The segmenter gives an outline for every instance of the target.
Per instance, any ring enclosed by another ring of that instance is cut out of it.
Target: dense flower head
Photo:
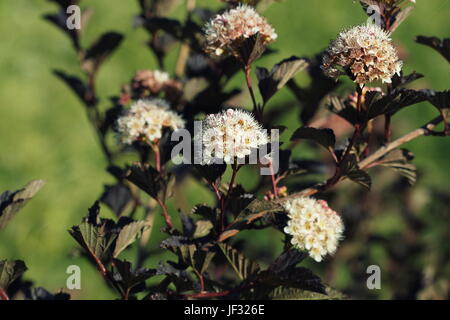
[[[169,106],[164,100],[158,99],[150,99],[148,100],[140,100],[133,104],[127,112],[123,116],[118,119],[117,125],[120,139],[122,143],[129,144],[139,140],[145,140],[149,142],[153,142],[161,138],[164,128],[169,128],[173,130],[177,130],[184,127],[184,120],[176,113],[170,110],[169,111]]]
[[[246,111],[237,109],[228,109],[220,113],[208,115],[202,125],[202,134],[201,138],[203,149],[203,164],[209,164],[213,163],[218,159],[222,160],[226,163],[234,163],[236,158],[244,158],[252,153],[252,151],[263,145],[267,145],[269,139],[266,131],[262,127],[254,118],[252,114]]]
[[[365,25],[357,26],[347,31],[341,33],[338,38],[331,43],[324,57],[322,67],[326,75],[330,77],[335,78],[343,74],[350,74],[355,82],[361,86],[371,82],[380,80],[386,83],[390,83],[393,76],[400,73],[402,66],[402,61],[399,60],[397,52],[391,42],[390,35],[385,31],[375,24],[367,24]]]
[[[242,42],[246,39],[251,37],[258,33],[263,37],[265,43],[267,44],[275,40],[277,36],[273,27],[267,22],[265,18],[260,16],[253,7],[242,4],[235,8],[229,10],[222,14],[217,15],[208,22],[205,27],[206,43],[206,51],[211,54],[218,56],[224,54],[230,54],[237,55],[237,50]]]
[[[329,208],[327,203],[322,200],[318,200],[308,197],[301,197],[287,202],[284,206],[288,214],[289,220],[284,232],[292,236],[291,244],[298,249],[308,251],[310,256],[318,262],[322,261],[323,257],[328,254],[332,254],[336,251],[339,241],[342,237],[344,226],[340,217],[336,212]]]

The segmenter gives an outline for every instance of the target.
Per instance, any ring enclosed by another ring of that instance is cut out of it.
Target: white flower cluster
[[[219,57],[224,53],[236,54],[236,51],[242,41],[258,33],[263,37],[266,44],[275,40],[277,36],[273,27],[250,6],[242,4],[235,8],[229,10],[222,14],[216,16],[207,23],[205,27],[206,43],[207,41],[206,51]]]
[[[322,200],[318,200],[307,197],[303,197],[289,201],[284,205],[289,217],[289,221],[283,232],[292,236],[291,242],[293,246],[301,250],[307,250],[312,258],[318,262],[322,261],[323,257],[328,254],[332,254],[336,251],[338,243],[342,236],[344,226],[340,217],[336,212],[329,208],[326,202]]]
[[[400,73],[402,66],[402,61],[399,60],[395,47],[392,45],[389,33],[388,33],[375,24],[368,24],[357,26],[347,31],[341,33],[337,39],[331,43],[324,57],[322,67],[326,75],[335,78],[348,72],[352,74],[355,82],[362,86],[367,83],[379,80],[386,83],[390,83],[393,76]],[[345,70],[343,71],[336,67],[341,67]]]
[[[222,159],[227,164],[235,163],[235,158],[244,158],[252,153],[252,151],[263,145],[267,144],[269,140],[266,132],[258,122],[254,118],[252,114],[244,110],[232,109],[228,109],[220,113],[208,115],[203,122],[202,127],[203,163],[210,164],[214,162],[218,159]]]
[[[163,129],[165,127],[173,130],[177,130],[184,127],[184,120],[177,114],[169,109],[169,105],[164,100],[158,99],[151,99],[149,100],[140,100],[133,104],[126,114],[118,119],[118,130],[120,139],[122,143],[129,144],[141,139],[151,142],[161,138]]]

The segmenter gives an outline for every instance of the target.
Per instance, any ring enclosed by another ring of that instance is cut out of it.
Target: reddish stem
[[[385,117],[384,134],[384,139],[385,143],[389,143],[391,136],[391,127],[390,129],[391,121],[391,115],[386,114]]]
[[[155,166],[157,171],[160,172],[161,172],[161,161],[160,148],[160,144],[159,139],[153,147],[152,147],[155,153]]]
[[[188,295],[184,296],[187,298],[206,298],[221,297],[229,295],[232,292],[227,290],[228,291],[216,292],[205,292]]]
[[[5,300],[3,301],[9,300],[10,300],[10,299],[5,290],[1,288],[0,289],[0,300]]]
[[[221,219],[220,217],[221,223],[221,228],[220,233],[222,233],[224,229],[224,227],[225,213],[228,202],[237,174],[238,170],[239,170],[239,166],[237,164],[236,166],[232,165],[232,176],[230,181],[228,190],[225,198],[223,201],[223,203],[221,213]]]
[[[197,275],[199,279],[200,283],[200,291],[201,293],[205,292],[204,279],[203,275],[199,272],[195,270],[195,272]]]
[[[245,78],[246,76],[246,83],[252,100],[253,106],[253,112],[256,116],[259,121],[261,121],[262,115],[258,107],[255,96],[252,86],[251,81],[251,77],[250,73],[251,71],[251,67],[250,65],[246,65],[244,68]]]
[[[167,206],[165,204],[162,200],[158,199],[157,200],[158,203],[162,209],[163,216],[166,224],[169,229],[173,229],[173,225],[172,220],[168,212]]]

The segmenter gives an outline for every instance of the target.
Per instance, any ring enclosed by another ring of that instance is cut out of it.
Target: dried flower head
[[[238,55],[238,51],[243,41],[259,33],[263,38],[265,45],[275,40],[277,36],[273,27],[250,6],[242,4],[235,8],[229,10],[222,14],[216,16],[209,21],[205,27],[206,43],[206,51],[211,54],[219,56],[226,54]]]
[[[244,158],[252,153],[252,151],[268,143],[268,137],[266,132],[254,118],[252,114],[244,110],[232,109],[228,109],[220,113],[208,115],[203,122],[201,141],[203,146],[203,163],[208,164],[214,163],[217,159],[221,159],[226,163],[235,163],[236,158]]]
[[[133,104],[126,114],[119,118],[117,124],[120,139],[122,143],[129,144],[133,143],[134,141],[143,140],[150,142],[160,139],[164,128],[169,128],[173,130],[177,130],[184,127],[184,120],[177,114],[169,109],[169,105],[164,100],[158,99],[152,99],[150,100],[140,100]]]
[[[350,74],[354,81],[362,87],[367,83],[379,80],[386,83],[391,83],[391,78],[396,74],[400,74],[402,63],[399,59],[396,50],[392,44],[389,34],[378,26],[374,24],[368,24],[355,27],[347,31],[341,33],[338,38],[331,43],[324,57],[323,61],[322,68],[327,76],[335,78],[343,74]]]
[[[406,2],[416,3],[416,0],[377,0],[375,1],[381,3],[386,4],[392,6],[398,6]]]
[[[318,262],[322,261],[323,257],[328,254],[332,254],[336,251],[339,240],[341,239],[344,228],[341,218],[336,212],[329,208],[326,202],[322,200],[318,200],[308,197],[304,197],[288,201],[284,206],[288,213],[289,220],[287,225],[284,229],[284,232],[292,236],[291,244],[301,250],[307,250],[312,258]]]

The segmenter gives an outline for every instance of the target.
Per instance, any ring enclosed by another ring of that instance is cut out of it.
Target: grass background
[[[54,27],[42,19],[43,14],[55,12],[57,7],[48,1],[10,0],[0,2],[0,31],[1,35],[0,64],[0,191],[20,188],[30,180],[40,178],[47,180],[47,185],[8,226],[0,235],[0,259],[24,259],[29,268],[25,278],[34,280],[37,285],[55,291],[65,287],[67,265],[78,264],[82,269],[82,291],[73,293],[74,297],[92,299],[113,297],[93,268],[82,259],[71,256],[75,244],[66,231],[73,225],[78,224],[90,205],[96,200],[103,190],[103,184],[114,181],[105,171],[105,161],[79,101],[66,86],[51,73],[52,69],[63,69],[69,73],[81,75],[75,55],[67,38]],[[309,56],[325,48],[338,32],[345,28],[363,22],[366,18],[359,5],[351,0],[329,0],[319,1],[288,0],[272,5],[265,14],[276,29],[279,37],[273,48],[278,49],[277,53],[258,61],[257,65],[270,68],[273,64],[290,55]],[[113,30],[124,34],[125,41],[99,72],[98,85],[103,107],[107,107],[107,98],[118,93],[121,85],[129,80],[136,70],[156,67],[155,59],[145,45],[147,38],[145,31],[132,28],[132,19],[139,11],[137,1],[90,0],[81,3],[94,8],[95,12],[82,40],[83,45],[91,43],[103,32]],[[450,0],[419,0],[413,14],[401,26],[392,38],[402,48],[405,70],[423,73],[427,76],[416,82],[415,87],[442,90],[450,88],[450,65],[434,51],[413,41],[416,35],[450,37]],[[432,186],[447,191],[449,178],[448,161],[450,155],[449,140],[432,137],[411,142],[406,146],[416,154],[415,163],[423,173],[418,183],[419,187],[427,188]],[[428,105],[421,104],[398,113],[394,121],[394,135],[398,136],[436,116],[436,111]],[[185,185],[179,191],[188,192],[190,203],[172,203],[172,208],[180,206],[187,208],[198,202],[203,202],[210,196],[203,190],[193,190]],[[262,236],[256,239],[255,249],[264,246],[277,247],[273,239]],[[292,97],[286,90],[271,102],[271,107]],[[176,53],[175,49],[166,63],[173,72]],[[198,4],[216,8],[218,1],[202,0]],[[161,257],[156,255],[150,259],[150,264],[156,264]],[[156,246],[158,234],[150,242]],[[104,215],[111,214],[104,208]],[[181,8],[174,14],[182,14]],[[344,280],[339,286],[345,286]]]

